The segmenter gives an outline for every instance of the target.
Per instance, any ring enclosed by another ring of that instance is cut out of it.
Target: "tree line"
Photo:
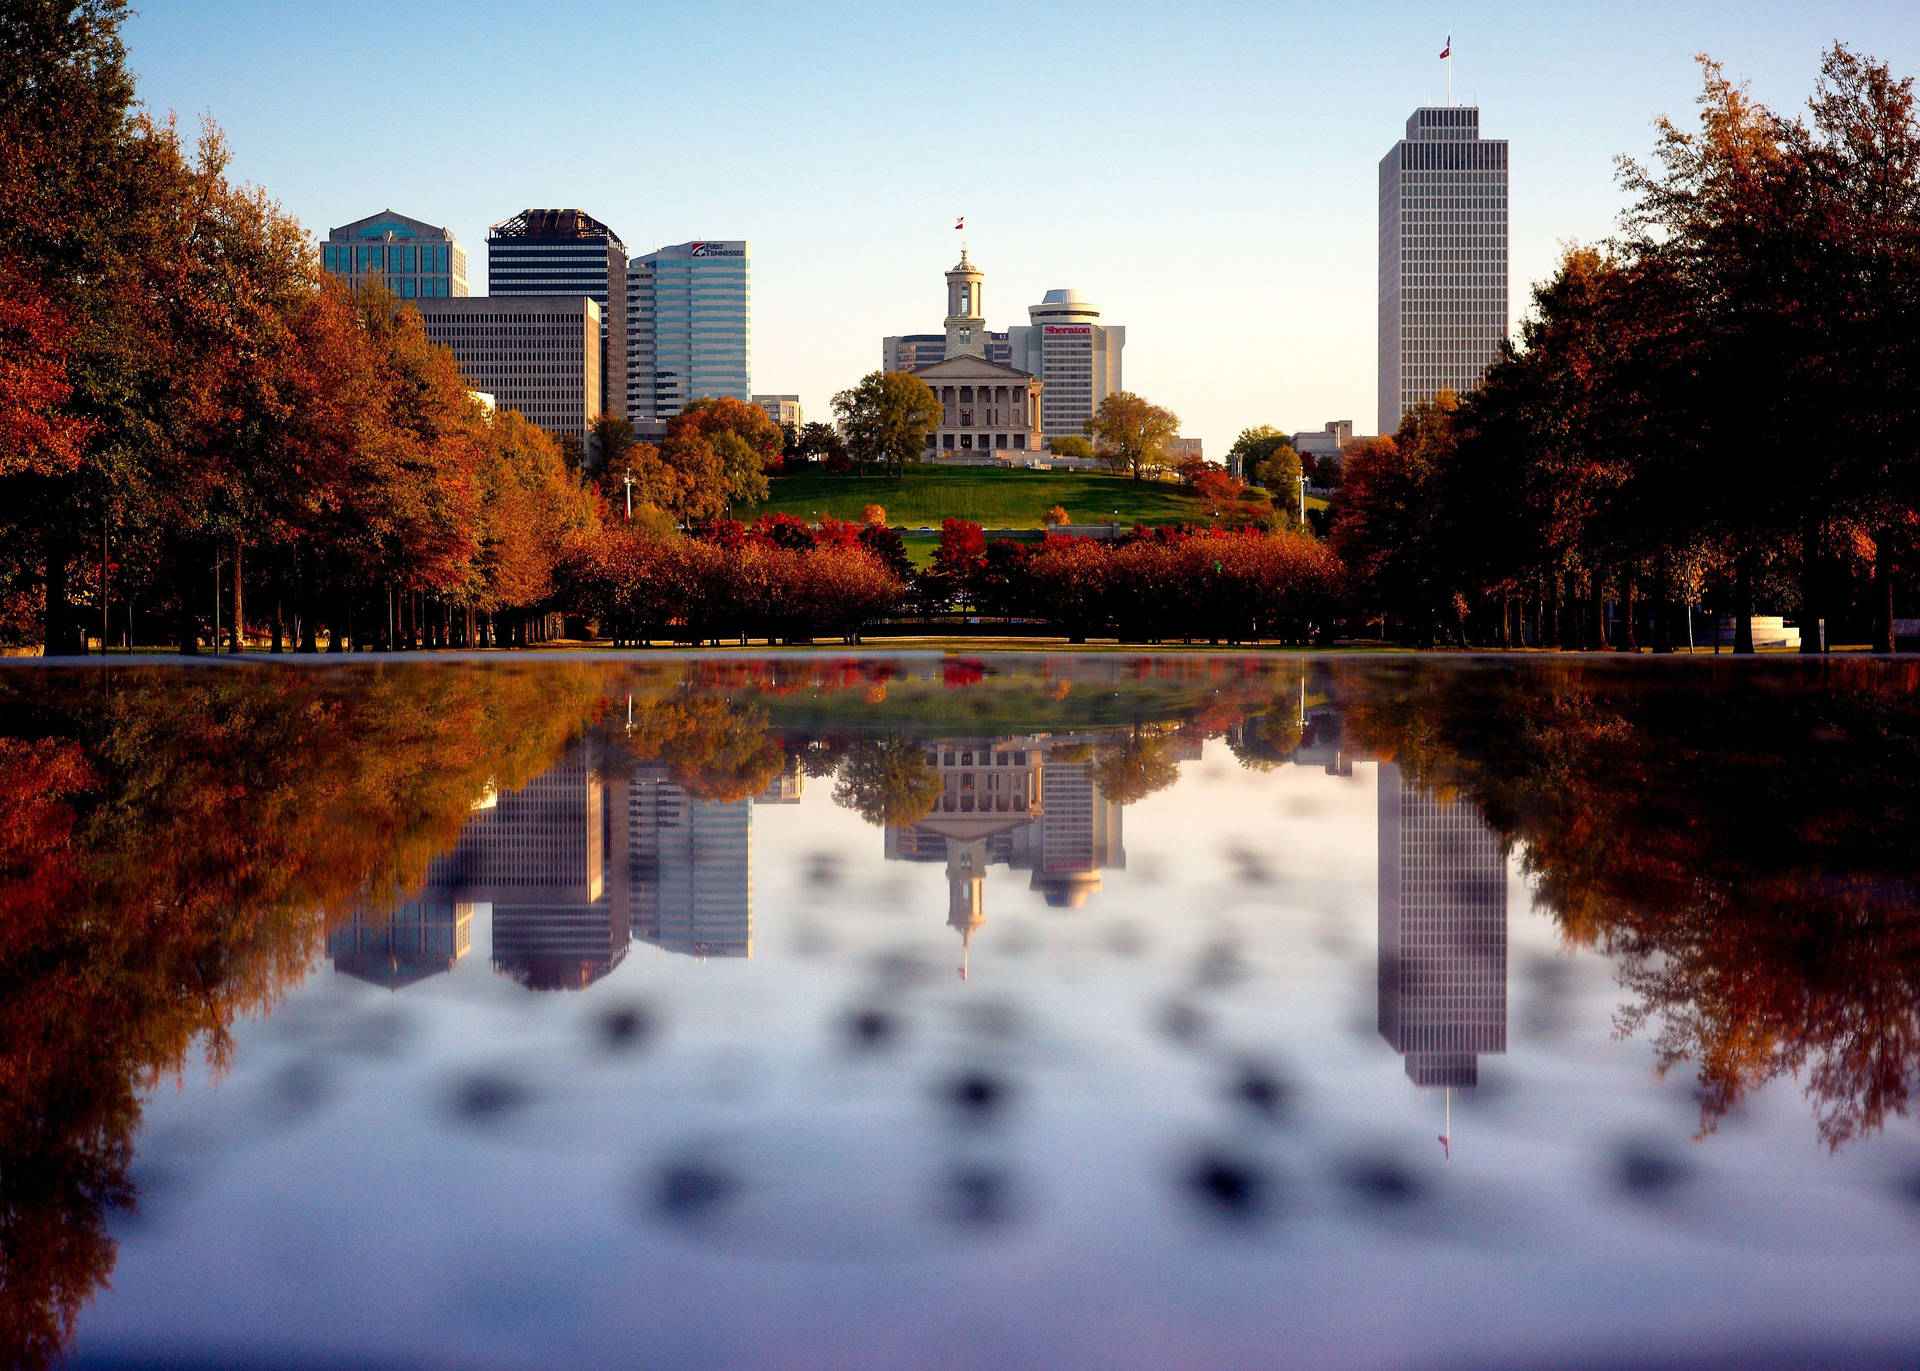
[[[245,624],[312,650],[324,628],[334,646],[521,642],[537,636],[566,541],[596,526],[596,502],[552,438],[513,413],[486,416],[445,350],[428,344],[417,314],[374,284],[354,293],[321,272],[307,235],[259,190],[231,180],[226,144],[210,122],[194,141],[137,108],[120,35],[120,0],[21,0],[0,17],[0,614],[9,637],[42,640],[50,652],[77,651],[88,631],[108,640],[245,645]]]
[[[1835,636],[1893,649],[1895,593],[1911,586],[1920,491],[1920,141],[1911,84],[1883,65],[1835,45],[1803,116],[1776,115],[1706,58],[1696,126],[1660,120],[1651,161],[1620,160],[1618,178],[1632,200],[1614,241],[1568,249],[1554,275],[1534,288],[1531,314],[1470,395],[1443,394],[1409,412],[1395,434],[1347,450],[1332,539],[1349,571],[1356,615],[1376,619],[1401,641],[1669,650],[1686,639],[1690,606],[1707,605],[1737,620],[1735,651],[1750,651],[1757,604],[1797,616],[1803,651],[1819,650],[1818,620]]]

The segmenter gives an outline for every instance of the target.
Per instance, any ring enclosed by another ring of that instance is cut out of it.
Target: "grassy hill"
[[[968,467],[927,467],[910,470],[903,478],[841,476],[816,473],[772,477],[770,498],[763,506],[735,507],[735,517],[749,520],[764,513],[785,512],[810,521],[823,513],[842,519],[857,519],[867,503],[884,506],[890,524],[937,528],[946,517],[969,519],[990,528],[1039,528],[1045,511],[1057,503],[1065,508],[1073,524],[1105,524],[1117,518],[1122,525],[1185,523],[1204,519],[1200,504],[1175,484],[1080,472]]]

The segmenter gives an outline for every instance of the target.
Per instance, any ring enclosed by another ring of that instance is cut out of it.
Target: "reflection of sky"
[[[1568,953],[1512,877],[1509,1052],[1481,1059],[1481,1089],[1454,1097],[1452,1161],[1438,1147],[1441,1094],[1414,1088],[1374,1027],[1376,769],[1243,771],[1217,742],[1173,786],[1126,809],[1127,862],[1081,910],[1049,909],[1020,873],[991,869],[969,983],[957,983],[943,867],[881,860],[882,835],[811,783],[798,804],[754,807],[755,957],[696,961],[638,944],[605,979],[580,994],[530,994],[489,968],[489,909],[475,909],[472,954],[451,971],[394,995],[324,969],[266,1019],[240,1025],[232,1074],[153,1091],[139,1150],[144,1214],[126,1227],[112,1286],[83,1318],[79,1348],[368,1353],[429,1365],[1182,1366],[1535,1362],[1549,1350],[1752,1346],[1780,1336],[1920,1339],[1920,1209],[1894,1197],[1920,1160],[1910,1124],[1827,1157],[1797,1091],[1776,1086],[1698,1145],[1687,1070],[1657,1081],[1647,1040],[1613,1038],[1619,996],[1604,958]],[[1191,1183],[1210,1166],[1259,1185],[1260,1203],[1235,1211]],[[609,1048],[606,1014],[639,1006],[638,1044]],[[891,1031],[863,1049],[845,1027],[857,1011],[876,1011]],[[1249,1076],[1282,1092],[1271,1116],[1231,1094]],[[1169,1033],[1176,1006],[1197,1014],[1197,1036]]]

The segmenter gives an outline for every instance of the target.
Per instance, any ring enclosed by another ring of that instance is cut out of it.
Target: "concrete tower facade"
[[[1447,106],[1418,108],[1408,121],[1405,135],[1380,162],[1378,433],[1394,434],[1405,412],[1445,389],[1461,395],[1475,387],[1506,336],[1508,319],[1508,142],[1481,139],[1477,107]]]

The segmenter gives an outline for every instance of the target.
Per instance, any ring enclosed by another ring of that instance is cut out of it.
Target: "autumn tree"
[[[833,402],[850,453],[863,467],[869,462],[879,463],[891,476],[901,476],[909,464],[920,461],[929,436],[940,424],[943,412],[939,402],[925,382],[908,372],[878,371],[865,376],[857,386],[836,395]]]
[[[1136,481],[1148,470],[1161,465],[1163,444],[1177,433],[1179,425],[1177,416],[1131,392],[1121,391],[1104,397],[1084,428],[1098,452],[1115,471],[1130,473]]]
[[[856,742],[847,749],[833,793],[834,802],[857,813],[868,823],[878,826],[897,826],[915,823],[930,813],[942,793],[943,782],[921,745],[905,738]]]

